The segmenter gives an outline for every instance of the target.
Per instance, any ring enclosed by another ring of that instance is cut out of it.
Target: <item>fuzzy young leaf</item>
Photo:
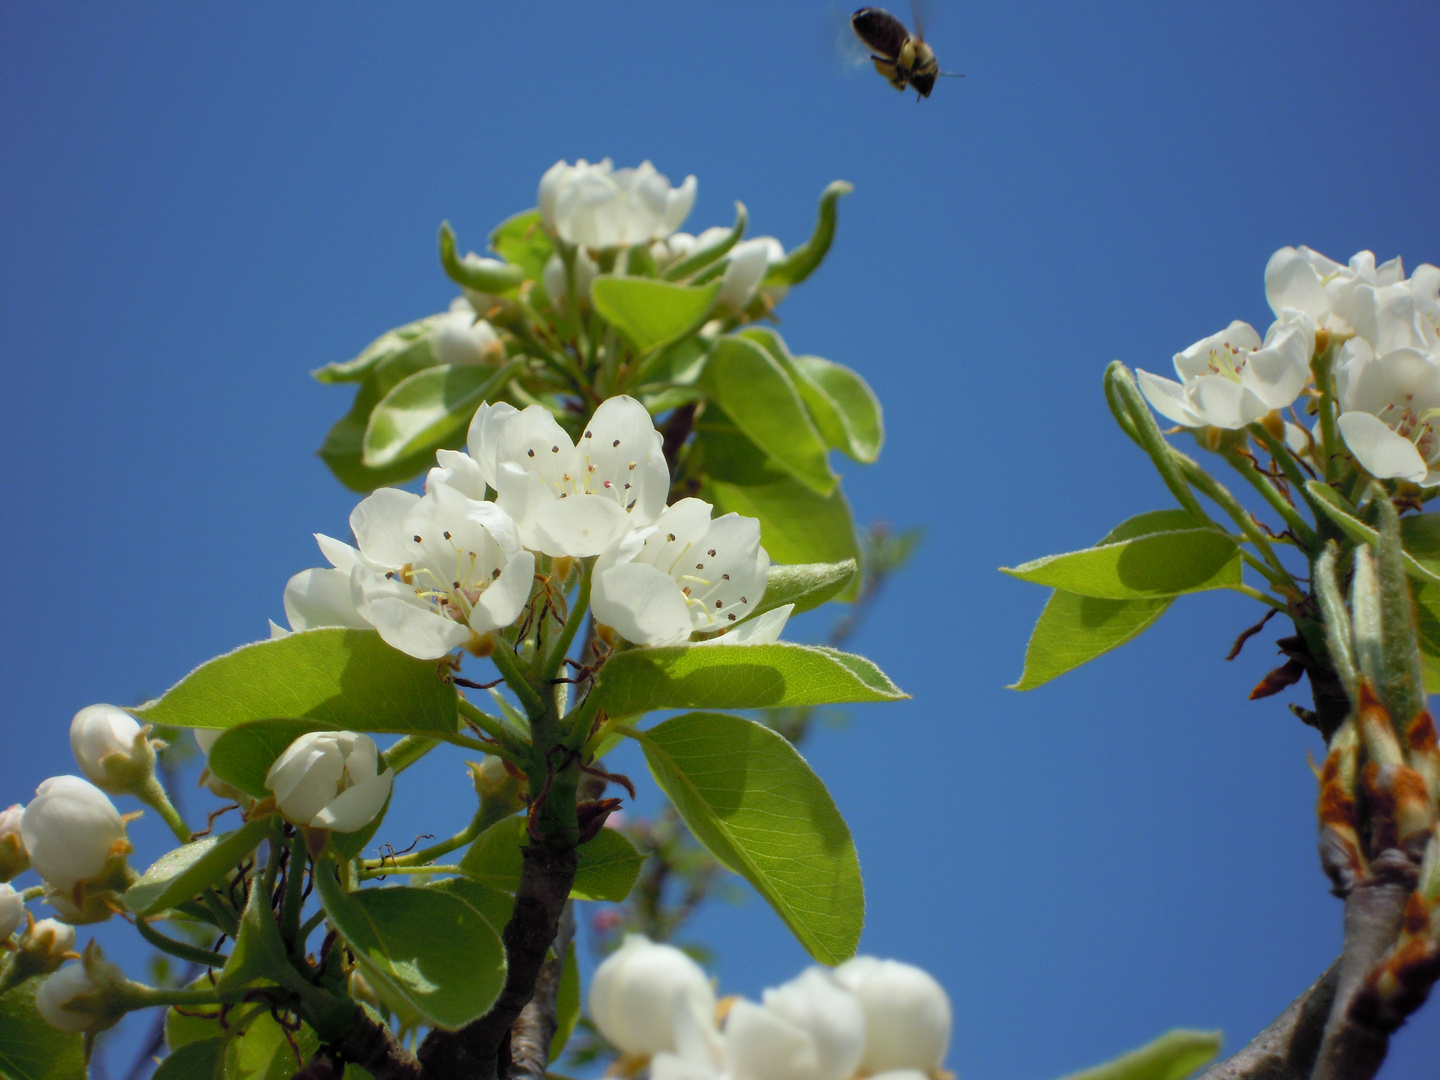
[[[699,328],[712,310],[720,283],[696,287],[651,279],[603,275],[595,278],[591,286],[591,299],[597,313],[624,336],[640,354],[646,354],[678,340]]]
[[[386,332],[374,341],[352,360],[340,363],[332,363],[311,373],[317,381],[324,383],[356,382],[365,380],[374,369],[410,349],[417,347],[417,342],[427,338],[435,323],[444,316],[432,315]],[[418,347],[429,351],[428,340]]]
[[[625,717],[659,709],[700,708],[740,709],[901,700],[908,697],[874,665],[862,657],[819,646],[775,643],[719,647],[689,646],[632,649],[611,657],[600,671],[595,689],[606,712],[613,717]]]
[[[153,915],[191,898],[222,879],[227,872],[237,866],[278,824],[278,818],[262,817],[249,822],[238,829],[220,836],[208,837],[173,850],[155,861],[125,894],[125,904],[133,911],[142,915]]]
[[[483,916],[457,896],[433,889],[405,887],[366,888],[346,894],[336,877],[334,865],[322,862],[314,872],[315,885],[326,911],[367,976],[415,1009],[428,1023],[452,1030],[484,1014],[496,1000],[505,980],[505,952],[499,936]]]
[[[601,829],[596,836],[578,848],[578,863],[571,894],[574,899],[619,902],[627,897],[638,877],[644,858],[628,839],[613,829]],[[473,842],[460,863],[461,868],[469,878],[493,889],[513,894],[518,886],[522,865],[521,849],[527,838],[525,820],[518,817],[498,821]]]
[[[826,444],[813,423],[796,386],[783,367],[766,349],[746,338],[728,335],[715,342],[701,377],[701,385],[745,436],[774,463],[817,494],[825,497],[835,490],[839,479],[829,468]]]
[[[1315,481],[1309,481],[1305,486],[1319,508],[1349,539],[1358,544],[1378,544],[1379,533],[1355,516],[1356,511],[1341,495],[1328,485]],[[1410,545],[1407,541],[1402,558],[1408,575],[1417,580],[1432,585],[1440,585],[1440,567],[1432,568],[1421,561],[1409,550]],[[1402,524],[1402,539],[1406,539],[1406,531]]]
[[[371,411],[362,446],[362,464],[369,469],[382,469],[419,454],[431,454],[461,437],[482,401],[490,399],[524,368],[525,360],[518,357],[498,368],[477,364],[436,365],[414,373],[395,386]]]
[[[849,182],[837,180],[828,185],[821,196],[816,227],[808,241],[792,250],[783,261],[769,270],[764,280],[765,285],[785,284],[792,285],[804,280],[818,267],[827,253],[833,240],[837,222],[837,202],[840,197],[850,193],[854,188]]]
[[[789,565],[772,565],[768,575],[766,591],[761,602],[754,607],[754,615],[791,603],[795,605],[794,613],[811,610],[840,594],[857,574],[858,562],[852,558],[836,562]]]
[[[63,1032],[51,1027],[38,1013],[35,1003],[39,980],[30,979],[0,996],[0,1076],[8,1080],[85,1080],[86,1070],[81,1034],[72,1032]]]
[[[690,713],[667,720],[645,732],[628,732],[640,741],[652,774],[696,837],[723,864],[748,880],[772,906],[810,954],[821,963],[836,965],[854,954],[863,923],[864,892],[851,834],[824,785],[789,742],[763,725],[737,717],[710,713]]]
[[[1183,1080],[1215,1057],[1222,1043],[1221,1032],[1174,1029],[1148,1044],[1111,1061],[1070,1075],[1064,1080]]]
[[[451,734],[457,726],[455,689],[441,681],[435,662],[414,659],[386,645],[375,631],[323,628],[247,645],[200,665],[161,697],[134,710],[136,716],[154,723],[221,730],[261,718],[306,718],[318,721],[312,727],[374,732]]]
[[[439,247],[442,266],[449,277],[461,286],[489,294],[503,294],[520,287],[526,275],[520,267],[508,265],[494,265],[493,261],[484,265],[477,265],[472,261],[463,260],[458,256],[455,236],[448,222],[441,225],[439,237]]]
[[[489,236],[490,247],[505,261],[521,268],[527,278],[538,281],[542,280],[544,267],[554,249],[553,242],[543,228],[539,210],[530,210],[512,216],[496,228]]]
[[[1226,533],[1206,528],[1193,528],[1188,530],[1156,533],[1066,554],[1047,557],[1001,571],[1017,578],[1085,596],[1119,600],[1159,598],[1212,589],[1238,586],[1241,582],[1241,564],[1238,546]]]

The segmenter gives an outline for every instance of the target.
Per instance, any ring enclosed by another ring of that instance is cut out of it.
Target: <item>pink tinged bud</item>
[[[675,1021],[681,1012],[711,1019],[715,1014],[715,995],[709,981],[697,964],[674,946],[655,944],[642,935],[627,934],[621,947],[596,969],[589,994],[590,1012],[602,1034],[622,1052],[640,1057],[679,1050]],[[677,1010],[677,1003],[689,1007]]]
[[[0,881],[8,881],[29,868],[30,860],[20,830],[20,824],[24,809],[22,805],[17,803],[0,812]]]
[[[933,1071],[942,1067],[951,1034],[952,1014],[948,996],[937,981],[920,968],[893,960],[882,960],[872,957],[858,957],[836,968],[835,978],[854,994],[864,1012],[866,1039],[860,1069],[866,1073],[882,1073],[897,1070]]]
[[[106,766],[106,760],[114,754],[121,763],[134,757],[137,739],[143,738],[140,726],[130,714],[112,705],[98,704],[83,708],[75,714],[70,729],[70,740],[72,751],[81,770],[91,782],[114,791],[120,790],[111,772]]]
[[[33,867],[48,884],[66,893],[82,881],[99,875],[113,856],[126,854],[130,849],[122,818],[107,796],[91,783],[74,775],[48,778],[37,788],[36,796],[24,810],[20,824],[21,833]]]
[[[7,884],[0,884],[0,940],[8,940],[24,921],[25,911],[24,900],[14,888]]]

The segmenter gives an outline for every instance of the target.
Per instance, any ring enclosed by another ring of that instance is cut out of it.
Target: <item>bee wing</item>
[[[904,24],[882,8],[861,8],[850,18],[855,34],[876,54],[890,59],[897,58],[910,35]]]
[[[825,24],[824,49],[848,71],[854,71],[869,66],[871,51],[858,37],[851,24],[851,16],[848,10],[832,4]]]

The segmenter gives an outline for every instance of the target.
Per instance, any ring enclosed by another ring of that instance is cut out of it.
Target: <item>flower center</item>
[[[1212,348],[1209,353],[1208,366],[1210,374],[1220,375],[1234,382],[1240,382],[1242,373],[1251,351],[1224,341],[1218,348]]]
[[[416,534],[412,540],[422,548],[421,559],[387,575],[413,586],[416,597],[430,606],[434,612],[461,622],[466,622],[482,594],[501,573],[500,568],[488,569],[476,551],[466,549],[455,542],[451,532],[444,530],[441,541],[427,540]]]
[[[1440,408],[1432,408],[1417,412],[1412,406],[1413,395],[1407,394],[1400,400],[1387,405],[1379,415],[1395,432],[1413,443],[1424,460],[1428,462],[1440,447],[1436,432],[1436,421],[1440,416]]]

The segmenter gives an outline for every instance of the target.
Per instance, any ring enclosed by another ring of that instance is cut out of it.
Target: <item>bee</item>
[[[852,28],[861,41],[873,51],[870,57],[877,71],[895,88],[902,91],[909,85],[917,91],[917,99],[931,95],[937,76],[960,77],[964,76],[941,72],[933,49],[925,43],[917,18],[917,31],[913,36],[901,21],[884,9],[867,7],[857,10],[851,18]]]

